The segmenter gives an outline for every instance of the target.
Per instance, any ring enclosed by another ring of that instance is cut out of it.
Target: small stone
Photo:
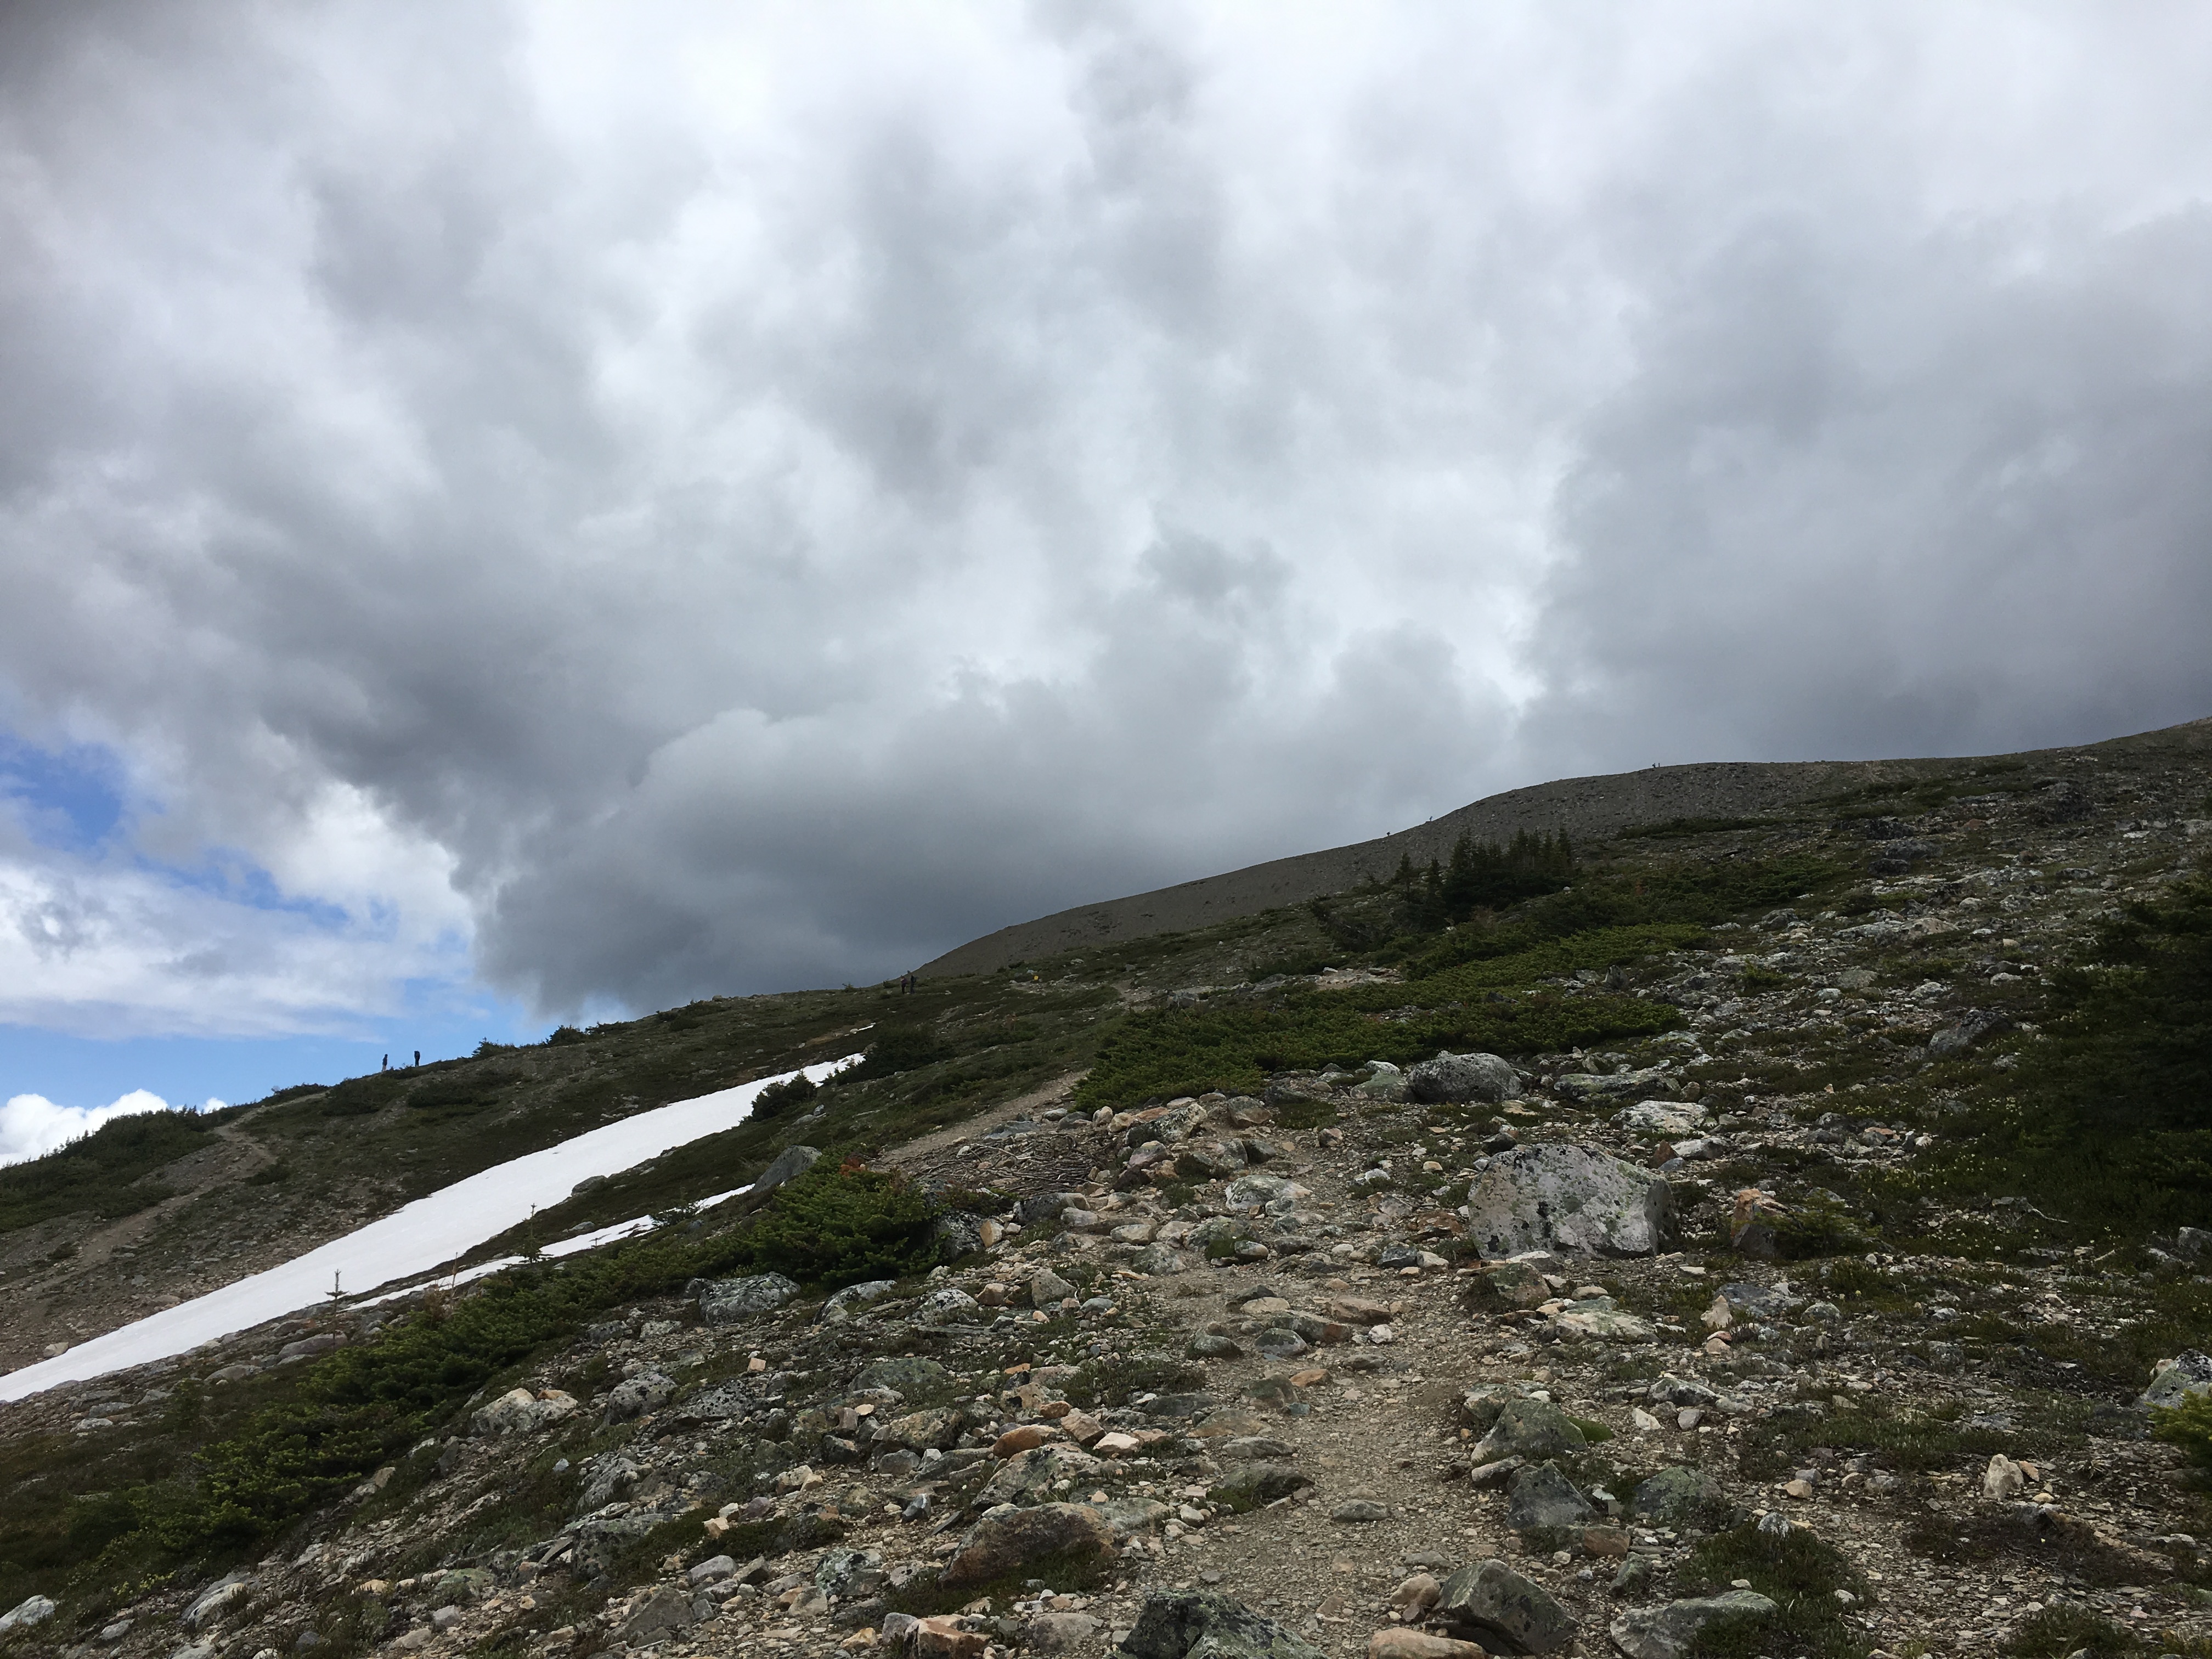
[[[1794,1499],[1807,1500],[1814,1497],[1814,1488],[1811,1481],[1801,1477],[1793,1479],[1784,1483],[1782,1489],[1785,1495]]]
[[[1391,1594],[1392,1608],[1403,1621],[1416,1622],[1436,1605],[1441,1595],[1441,1584],[1431,1573],[1422,1572],[1404,1580]]]
[[[1342,1523],[1358,1523],[1381,1522],[1389,1519],[1389,1510],[1385,1505],[1367,1499],[1353,1499],[1337,1505],[1331,1511],[1330,1517],[1333,1522]]]
[[[1037,1425],[1023,1425],[1010,1430],[998,1437],[991,1449],[993,1456],[1001,1459],[1012,1457],[1017,1453],[1036,1449],[1042,1444],[1046,1437],[1044,1430]]]
[[[1099,1620],[1091,1614],[1075,1612],[1043,1612],[1031,1616],[1023,1632],[1024,1646],[1043,1653],[1066,1651],[1088,1646],[1099,1627]]]
[[[1487,1650],[1480,1644],[1395,1626],[1377,1631],[1370,1637],[1367,1649],[1367,1659],[1485,1659]]]

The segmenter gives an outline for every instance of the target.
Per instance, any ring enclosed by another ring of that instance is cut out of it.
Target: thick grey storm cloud
[[[2103,736],[2212,712],[2212,123],[2199,84],[2212,24],[2180,8],[1857,8],[975,9],[140,4],[10,9],[0,38],[0,722],[25,750],[106,757],[119,815],[99,833],[49,833],[33,789],[0,828],[0,1016],[92,1030],[302,1028],[426,976],[475,975],[550,1013],[890,974],[986,929],[1065,905],[1401,827],[1504,786],[1658,760],[1974,751]]]

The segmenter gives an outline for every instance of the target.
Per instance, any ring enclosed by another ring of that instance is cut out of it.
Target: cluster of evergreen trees
[[[1432,929],[1462,921],[1480,909],[1498,909],[1568,887],[1574,875],[1574,852],[1566,831],[1538,835],[1525,830],[1516,833],[1510,843],[1477,842],[1463,832],[1455,842],[1447,863],[1431,860],[1425,872],[1419,872],[1406,854],[1390,884],[1404,896],[1409,923],[1417,929]]]

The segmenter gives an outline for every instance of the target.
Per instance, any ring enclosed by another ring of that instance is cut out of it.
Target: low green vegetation
[[[1838,1599],[1838,1591],[1862,1601],[1869,1592],[1866,1583],[1837,1548],[1808,1528],[1796,1526],[1778,1539],[1760,1533],[1754,1523],[1747,1522],[1708,1539],[1693,1552],[1678,1575],[1688,1595],[1722,1595],[1739,1580],[1748,1580],[1752,1589],[1777,1604],[1772,1615],[1733,1620],[1703,1631],[1689,1651],[1703,1659],[1736,1659],[1784,1652],[1813,1659],[1862,1659],[1868,1644],[1844,1617],[1849,1604]]]
[[[64,1437],[11,1446],[18,1468],[0,1510],[0,1553],[10,1584],[48,1583],[64,1568],[73,1593],[113,1589],[168,1572],[185,1561],[221,1562],[248,1552],[390,1463],[401,1470],[391,1502],[428,1476],[423,1467],[409,1480],[410,1448],[452,1430],[469,1400],[538,1354],[565,1344],[604,1311],[678,1291],[690,1279],[772,1267],[819,1287],[918,1273],[928,1265],[929,1229],[939,1206],[896,1176],[823,1162],[777,1191],[757,1213],[696,1238],[676,1228],[560,1266],[529,1267],[495,1277],[459,1299],[434,1296],[368,1340],[342,1348],[307,1370],[272,1375],[214,1397],[196,1382],[181,1383],[154,1436],[158,1455],[120,1435],[97,1447]],[[568,1494],[547,1468],[520,1481],[521,1526]]]
[[[1942,1171],[1955,1191],[2002,1190],[2029,1195],[2043,1206],[2135,1235],[2205,1222],[2205,1194],[2212,1189],[2212,872],[2201,868],[2154,901],[2134,902],[2096,935],[2081,963],[2051,975],[2051,1014],[2034,1041],[2021,1045],[2016,1072],[1993,1074],[1975,1091]]]
[[[2193,1462],[2201,1468],[2212,1468],[2212,1395],[2191,1394],[2172,1408],[2153,1410],[2154,1432],[2157,1437],[2181,1447]]]
[[[206,1113],[155,1111],[113,1119],[90,1133],[42,1158],[0,1170],[0,1233],[83,1210],[109,1219],[129,1215],[173,1195],[174,1189],[153,1178],[163,1167],[209,1146],[212,1130],[240,1112],[236,1108]]]
[[[740,1258],[757,1271],[775,1271],[811,1288],[832,1290],[864,1280],[902,1279],[926,1271],[935,1257],[931,1230],[943,1206],[899,1174],[838,1164],[826,1158],[777,1190],[765,1214],[742,1238]]]
[[[1402,1064],[1429,1058],[1442,1049],[1531,1053],[1662,1032],[1680,1023],[1674,1009],[1632,999],[1539,994],[1419,1012],[1401,1020],[1374,1019],[1345,994],[1300,991],[1270,1002],[1146,1013],[1131,1018],[1102,1042],[1097,1061],[1077,1092],[1079,1105],[1130,1105],[1146,1098],[1215,1091],[1255,1093],[1271,1073],[1382,1059]]]

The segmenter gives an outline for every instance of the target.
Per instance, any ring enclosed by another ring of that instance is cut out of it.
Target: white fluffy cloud
[[[278,12],[210,3],[12,9],[0,27],[0,721],[35,744],[94,743],[121,757],[128,811],[99,848],[0,845],[0,1017],[98,1029],[299,1030],[471,970],[551,1012],[882,974],[1037,911],[1395,828],[1513,782],[1651,760],[2014,747],[2148,726],[2207,712],[2204,433],[2212,117],[2194,81],[2212,23],[2187,10],[1698,7],[1306,9],[333,6]]]
[[[135,1090],[104,1107],[73,1108],[59,1105],[36,1093],[18,1094],[0,1103],[0,1165],[35,1158],[90,1133],[117,1117],[173,1109],[167,1102],[144,1090]],[[213,1098],[205,1103],[207,1109],[220,1109],[225,1103]]]

